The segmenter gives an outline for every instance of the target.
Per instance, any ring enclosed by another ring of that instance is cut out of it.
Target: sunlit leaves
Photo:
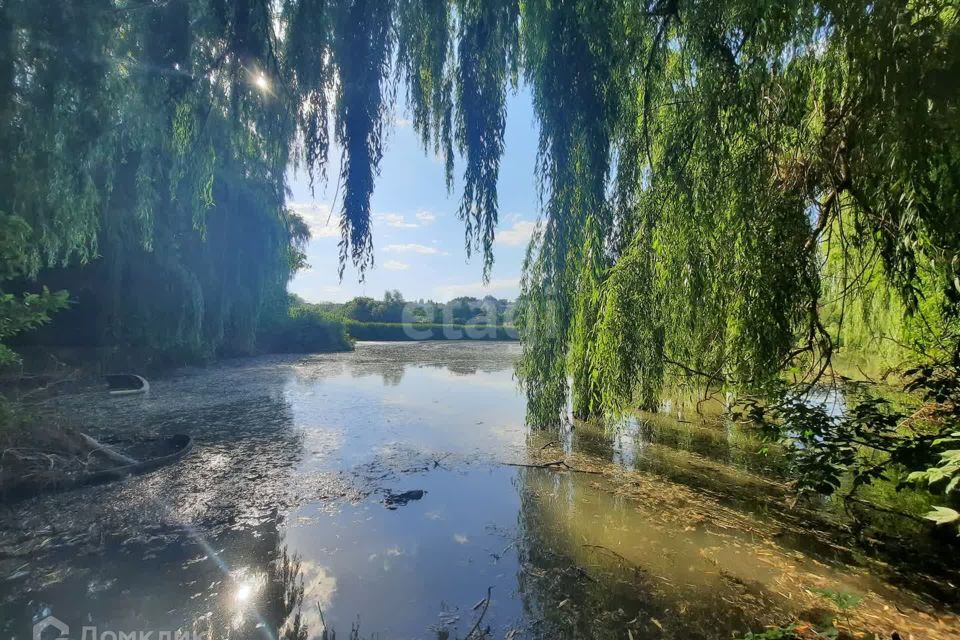
[[[520,378],[554,375],[549,362],[569,353],[565,375],[574,374],[574,407],[583,406],[578,396],[601,397],[600,409],[612,413],[636,403],[652,404],[664,382],[760,387],[791,365],[812,376],[828,361],[837,344],[820,317],[823,306],[819,253],[825,241],[848,256],[873,242],[909,308],[915,308],[920,288],[918,263],[929,263],[949,289],[958,240],[955,217],[958,134],[956,83],[944,82],[958,60],[957,16],[941,2],[899,5],[739,2],[692,3],[664,1],[607,11],[605,3],[592,3],[589,21],[576,11],[577,3],[525,2],[525,63],[542,129],[540,177],[549,195],[543,236],[528,270],[528,308],[537,309],[537,296],[553,300],[562,315],[549,324],[560,336],[527,332]],[[560,172],[576,149],[557,127],[572,124],[583,105],[590,105],[591,144],[600,151],[603,132],[611,131],[617,174],[608,196],[616,223],[601,230],[611,267],[600,280],[582,276],[587,218],[578,212],[603,166],[577,158],[590,171]],[[607,73],[592,72],[587,87],[607,86],[616,108],[606,108],[575,88],[580,67],[591,62],[612,65]],[[588,55],[565,57],[581,37],[593,42]],[[842,216],[848,233],[838,237],[830,231]],[[599,311],[599,325],[585,316],[589,308]],[[551,413],[563,408],[556,396]],[[554,270],[543,258],[553,255]],[[839,287],[841,298],[853,290]]]
[[[398,44],[397,61],[405,80],[407,101],[411,114],[413,127],[420,135],[425,151],[431,151],[443,158],[445,179],[448,190],[452,189],[454,164],[453,145],[453,123],[454,41],[452,4],[447,0],[399,0],[397,15]]]
[[[184,335],[200,326],[212,344],[230,327],[244,327],[265,283],[283,281],[295,251],[282,212],[286,169],[303,162],[312,182],[324,178],[332,136],[343,157],[333,193],[340,199],[340,270],[353,263],[362,278],[373,263],[370,205],[399,84],[403,83],[412,122],[426,150],[442,157],[448,189],[452,186],[455,150],[463,157],[462,217],[467,253],[482,252],[484,278],[492,267],[507,92],[521,75],[529,85],[539,132],[537,173],[544,206],[523,277],[523,357],[519,370],[535,422],[554,422],[565,404],[568,376],[572,373],[575,411],[584,415],[653,403],[661,387],[678,379],[734,386],[762,386],[788,368],[814,373],[833,353],[843,329],[824,321],[826,292],[845,298],[850,288],[824,279],[846,269],[857,251],[883,263],[883,290],[895,287],[907,311],[946,317],[957,308],[960,261],[960,139],[957,12],[946,0],[903,3],[622,0],[186,0],[175,2],[9,0],[0,6],[0,142],[9,159],[0,170],[0,209],[26,221],[31,231],[24,267],[30,275],[49,265],[101,256],[109,266],[111,305],[124,306],[116,292],[149,265],[168,275],[170,298],[185,301],[173,322]],[[219,295],[244,274],[256,283],[246,295]],[[136,300],[127,316],[143,318],[151,300]]]
[[[952,508],[936,506],[929,513],[925,514],[925,518],[939,525],[943,525],[953,523],[960,521],[960,513]]]
[[[327,0],[285,0],[283,7],[283,16],[286,29],[284,44],[284,63],[290,74],[291,90],[298,100],[298,120],[307,170],[312,186],[317,175],[324,176],[328,153],[328,93],[332,91],[334,85],[333,70],[330,63],[331,13]]]

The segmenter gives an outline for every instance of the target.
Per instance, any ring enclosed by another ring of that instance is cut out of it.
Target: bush
[[[311,304],[294,302],[289,307],[286,315],[270,317],[263,322],[259,330],[257,339],[259,351],[279,353],[302,353],[344,351],[353,349],[353,341],[348,333],[343,319],[323,311]]]

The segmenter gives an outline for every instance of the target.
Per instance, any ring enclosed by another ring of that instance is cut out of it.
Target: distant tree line
[[[442,325],[512,325],[515,302],[504,299],[499,299],[489,295],[481,298],[463,296],[444,302],[425,300],[407,301],[399,290],[387,290],[381,300],[366,296],[356,297],[345,303],[320,303],[320,307],[328,311],[341,315],[348,320],[364,323],[420,323]]]

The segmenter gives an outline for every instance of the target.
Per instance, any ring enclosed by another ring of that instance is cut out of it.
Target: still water
[[[181,462],[147,476],[4,507],[0,518],[0,636],[30,637],[32,624],[52,612],[80,639],[83,626],[114,633],[195,631],[217,637],[307,639],[335,633],[361,638],[719,638],[792,620],[832,617],[831,605],[809,589],[832,589],[864,597],[838,624],[889,636],[893,628],[919,639],[960,637],[958,620],[940,604],[882,570],[784,506],[788,492],[774,460],[759,454],[750,437],[656,415],[633,421],[616,433],[580,425],[562,434],[530,434],[524,425],[524,403],[511,372],[520,348],[515,343],[360,343],[354,353],[257,358],[186,370],[153,381],[149,396],[116,398],[90,392],[50,399],[37,409],[52,419],[101,437],[127,440],[180,433],[194,436],[195,450]]]

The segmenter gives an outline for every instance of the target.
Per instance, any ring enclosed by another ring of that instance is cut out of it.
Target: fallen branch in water
[[[601,550],[606,552],[620,559],[622,563],[635,568],[637,566],[632,562],[619,553],[607,547],[601,545],[593,544],[582,544],[584,548]]]
[[[500,463],[506,466],[542,469],[554,469],[558,468],[575,472],[587,474],[602,475],[600,471],[580,469],[571,466],[564,460],[558,460],[540,464],[511,463],[507,462]]]
[[[119,464],[125,465],[138,464],[139,461],[131,457],[124,455],[112,447],[103,444],[91,437],[83,433],[79,433],[81,440],[94,451],[101,454],[110,460]]]
[[[465,640],[469,640],[471,637],[477,630],[488,608],[491,598],[492,586],[489,586],[488,588],[486,597],[484,601],[483,608],[477,620],[469,632],[465,635]]]

